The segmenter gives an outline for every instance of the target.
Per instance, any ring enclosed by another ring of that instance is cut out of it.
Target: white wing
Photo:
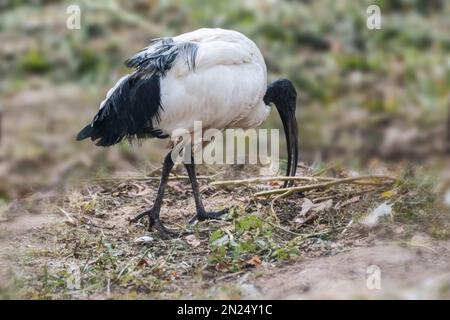
[[[190,69],[183,58],[177,58],[172,67],[161,80],[161,97],[163,110],[160,121],[154,126],[169,134],[175,129],[183,128],[193,132],[193,121],[202,121],[204,129],[211,128],[222,129],[232,127],[250,128],[260,125],[268,115],[270,108],[264,105],[263,100],[267,83],[267,74],[265,62],[257,46],[249,39],[238,32],[220,29],[201,29],[172,38],[176,42],[192,42],[198,45],[195,62],[195,69]]]

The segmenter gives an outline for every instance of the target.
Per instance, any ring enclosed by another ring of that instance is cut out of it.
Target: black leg
[[[207,212],[204,208],[203,204],[199,190],[198,182],[196,176],[195,166],[193,157],[192,155],[190,164],[185,164],[186,169],[188,173],[190,179],[194,197],[196,206],[196,215],[191,219],[191,223],[197,220],[201,221],[209,219],[218,219],[229,210],[225,209],[217,212]]]
[[[149,231],[153,226],[160,232],[163,237],[168,238],[170,234],[174,234],[174,232],[168,231],[165,227],[161,222],[159,217],[163,198],[164,194],[165,188],[167,184],[170,172],[173,168],[174,164],[171,157],[171,151],[166,156],[164,160],[161,177],[160,183],[155,201],[152,208],[146,211],[141,213],[134,218],[130,220],[130,223],[134,223],[138,221],[145,216],[149,216]]]

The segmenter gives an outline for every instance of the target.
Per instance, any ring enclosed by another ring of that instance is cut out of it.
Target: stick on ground
[[[278,189],[258,192],[253,195],[257,197],[260,196],[266,196],[276,194],[282,194],[283,197],[295,192],[302,192],[322,188],[326,188],[337,185],[342,184],[354,184],[362,181],[369,180],[381,180],[381,182],[374,182],[370,184],[379,185],[387,183],[393,184],[398,178],[382,175],[364,175],[366,176],[353,177],[347,178],[337,179],[330,181],[314,184],[304,186],[285,188]]]

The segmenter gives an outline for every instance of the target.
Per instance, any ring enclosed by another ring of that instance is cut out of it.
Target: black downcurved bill
[[[298,130],[297,123],[294,111],[290,110],[279,110],[281,120],[282,120],[286,138],[286,142],[288,155],[288,159],[286,172],[286,176],[295,176],[297,168],[298,162]],[[284,182],[283,188],[290,187],[293,185],[294,180],[288,180]]]

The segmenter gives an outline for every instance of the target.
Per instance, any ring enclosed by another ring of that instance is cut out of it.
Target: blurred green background
[[[158,147],[166,145],[163,141],[146,141],[140,149],[123,142],[118,148],[102,149],[87,143],[76,143],[74,138],[79,129],[90,120],[110,87],[128,70],[122,65],[125,59],[148,44],[151,38],[175,35],[202,27],[219,27],[237,30],[251,38],[260,48],[266,60],[270,81],[282,76],[292,80],[300,93],[298,115],[301,143],[300,159],[308,165],[340,161],[348,166],[372,168],[381,164],[396,165],[406,162],[435,163],[448,149],[450,66],[450,1],[400,0],[386,1],[283,1],[279,0],[223,1],[161,1],[151,0],[117,1],[0,0],[0,106],[2,113],[0,156],[0,198],[4,202],[31,194],[37,190],[57,189],[72,179],[131,170],[146,171],[160,161],[161,151]],[[370,30],[366,27],[367,7],[371,4],[380,5],[382,17],[382,30]],[[72,4],[81,6],[81,30],[66,29],[67,7]],[[281,127],[275,112],[266,127]]]

